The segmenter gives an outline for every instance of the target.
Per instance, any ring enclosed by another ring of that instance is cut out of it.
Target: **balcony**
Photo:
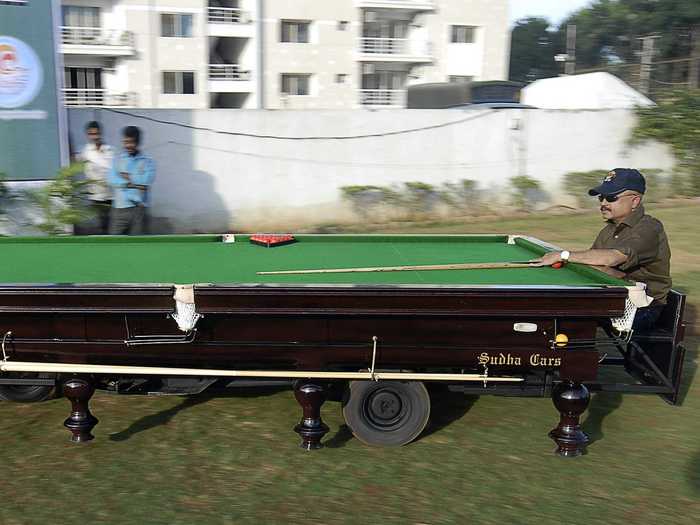
[[[249,11],[247,11],[237,8],[208,7],[208,32],[210,36],[226,37],[252,38],[254,29]]]
[[[433,11],[437,9],[436,1],[432,0],[356,0],[355,5],[360,8],[373,9],[400,9],[414,11]]]
[[[252,75],[250,71],[246,70],[242,70],[240,65],[236,64],[209,64],[209,91],[213,93],[244,93],[253,91]]]
[[[425,41],[422,42],[404,38],[385,38],[364,37],[360,39],[359,60],[367,62],[394,62],[417,63],[428,63],[433,61],[430,43]]]
[[[86,107],[123,106],[135,107],[137,105],[136,100],[136,93],[117,93],[109,92],[105,89],[64,88],[63,91],[64,106],[69,107]]]
[[[135,40],[132,32],[119,30],[90,27],[73,27],[61,26],[62,52],[66,54],[114,56],[133,56],[135,52]]]
[[[406,106],[406,90],[402,89],[359,89],[360,101],[361,106],[382,107],[387,107],[402,108]]]

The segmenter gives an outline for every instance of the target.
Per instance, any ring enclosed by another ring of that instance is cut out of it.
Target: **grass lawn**
[[[131,397],[97,393],[90,406],[100,421],[95,429],[96,441],[80,446],[70,444],[62,423],[70,409],[65,398],[32,405],[0,403],[2,491],[0,525],[78,522],[100,523],[205,524],[323,523],[492,524],[698,524],[700,508],[700,389],[694,378],[698,363],[700,337],[688,338],[684,404],[673,408],[657,397],[609,394],[595,396],[583,420],[592,441],[587,456],[571,459],[555,457],[547,432],[558,422],[550,399],[528,398],[474,397],[436,393],[432,422],[420,440],[399,449],[370,448],[353,439],[343,422],[338,402],[326,402],[322,415],[331,429],[322,451],[306,452],[297,447],[298,439],[292,430],[301,413],[290,391],[270,390],[225,397]],[[412,227],[410,232],[524,232],[572,248],[586,247],[601,224],[593,214]],[[691,293],[694,305],[700,295],[700,234],[696,228],[699,204],[683,204],[649,208],[666,225],[672,245],[675,285]]]

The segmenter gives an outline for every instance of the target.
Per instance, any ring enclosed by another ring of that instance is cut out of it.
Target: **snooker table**
[[[249,385],[257,381],[291,381],[304,416],[295,429],[301,436],[303,449],[318,448],[327,429],[319,412],[329,392],[342,392],[344,417],[357,438],[374,445],[402,445],[416,438],[427,424],[431,402],[425,385],[441,382],[468,393],[541,396],[551,395],[561,421],[550,433],[561,456],[582,455],[588,439],[578,423],[598,382],[602,345],[624,349],[630,334],[610,328],[610,320],[628,315],[634,285],[584,265],[570,264],[560,269],[545,267],[259,275],[261,271],[527,261],[555,248],[534,238],[512,235],[296,235],[294,243],[269,248],[251,243],[248,235],[0,238],[0,335],[2,342],[0,377],[5,394],[55,384],[72,403],[71,415],[65,422],[75,442],[88,441],[96,422],[88,403],[96,388],[125,393],[161,393],[194,394],[215,386]]]

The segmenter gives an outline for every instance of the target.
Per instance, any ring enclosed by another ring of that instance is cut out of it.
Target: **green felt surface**
[[[0,283],[220,283],[345,284],[468,285],[625,285],[624,281],[613,279],[600,272],[576,265],[557,270],[550,268],[455,270],[259,276],[257,271],[437,264],[524,261],[538,256],[545,250],[524,240],[508,245],[506,236],[297,235],[298,243],[270,248],[250,244],[248,236],[237,235],[235,243],[222,243],[220,236],[83,237],[37,238],[0,238]]]

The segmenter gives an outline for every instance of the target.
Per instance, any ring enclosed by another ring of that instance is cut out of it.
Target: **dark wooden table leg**
[[[303,411],[303,415],[300,423],[296,425],[294,429],[302,438],[301,447],[307,450],[318,449],[322,447],[321,440],[329,430],[328,426],[323,423],[320,412],[322,405],[326,399],[326,393],[323,387],[319,384],[308,381],[297,381],[294,385],[294,394],[297,401],[301,406]]]
[[[560,420],[557,427],[550,431],[549,435],[557,445],[556,454],[565,457],[574,457],[584,454],[589,440],[588,436],[581,428],[579,422],[580,416],[586,409],[590,401],[590,394],[588,390],[583,384],[570,381],[564,381],[555,386],[552,393],[553,402],[560,414]]]
[[[93,416],[89,409],[89,401],[94,393],[95,389],[93,382],[84,378],[76,377],[68,380],[63,384],[63,392],[65,397],[69,399],[72,405],[71,415],[64,421],[64,426],[72,432],[71,441],[75,443],[80,443],[92,440],[95,437],[90,433],[99,420]]]

